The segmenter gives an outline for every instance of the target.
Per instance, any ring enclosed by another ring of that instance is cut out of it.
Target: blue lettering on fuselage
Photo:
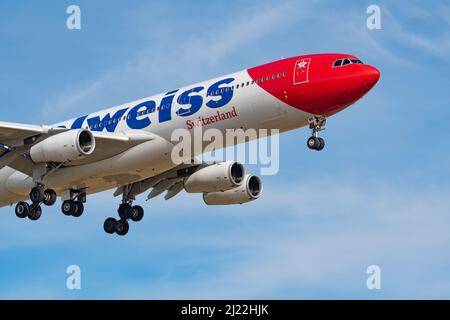
[[[117,111],[116,111],[112,118],[108,112],[101,120],[99,115],[91,118],[87,119],[88,125],[92,131],[102,131],[105,127],[108,132],[114,132],[120,119],[125,113],[128,109],[129,108],[124,108]]]
[[[201,107],[203,102],[203,98],[199,95],[191,95],[191,93],[198,93],[204,89],[204,87],[196,87],[182,93],[178,98],[177,100],[178,104],[183,105],[190,105],[190,107],[186,109],[182,108],[179,109],[176,113],[177,115],[182,116],[189,116],[197,112]]]
[[[87,126],[93,131],[102,131],[105,129],[109,132],[114,132],[118,124],[127,111],[129,109],[129,111],[126,117],[126,122],[129,128],[134,129],[143,129],[151,125],[151,121],[149,115],[154,113],[157,104],[152,99],[138,104],[130,109],[129,108],[123,108],[116,111],[112,117],[110,113],[105,114],[102,119],[98,116],[88,118],[88,115],[82,116],[74,120],[71,129],[80,129],[87,118]],[[176,111],[176,115],[184,117],[190,116],[198,112],[201,108],[204,100],[200,93],[206,88],[201,86],[192,88],[181,93],[178,97],[177,102],[181,107]],[[212,97],[205,105],[210,108],[219,108],[224,106],[231,101],[234,91],[228,85],[236,79],[232,78],[226,78],[211,85],[206,92],[206,97]],[[174,98],[179,89],[177,89],[166,93],[159,104],[158,113],[158,119],[159,123],[165,122],[172,119],[172,106]]]
[[[71,129],[78,129],[82,127],[85,120],[88,116],[89,115],[84,115],[86,116],[82,116],[76,119],[73,123],[71,127]]]
[[[224,84],[230,84],[233,80],[234,82],[234,78],[228,78],[217,82],[210,86],[208,90],[208,95],[211,96],[218,97],[222,97],[218,100],[211,100],[205,104],[211,108],[217,108],[222,107],[228,103],[232,99],[233,95],[233,91],[229,86],[225,86],[219,87]]]
[[[127,125],[132,129],[142,129],[148,127],[151,123],[150,119],[146,115],[155,111],[156,105],[155,101],[150,100],[139,104],[129,110],[127,118]]]
[[[167,93],[166,94],[161,101],[159,108],[159,123],[165,122],[171,120],[171,114],[172,104],[175,94],[180,89],[176,89]]]

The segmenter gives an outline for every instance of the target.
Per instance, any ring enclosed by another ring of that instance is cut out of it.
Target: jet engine
[[[71,130],[51,136],[31,147],[30,152],[31,159],[36,163],[59,162],[68,162],[78,160],[91,155],[95,149],[95,138],[90,130],[82,129],[80,130]]]
[[[220,205],[241,204],[249,202],[259,198],[262,192],[262,183],[260,178],[256,176],[252,175],[246,175],[243,180],[244,181],[241,185],[230,190],[225,191],[221,192],[214,192],[204,193],[203,196],[204,202],[208,205]]]
[[[229,161],[211,165],[200,169],[192,174],[184,180],[184,188],[189,193],[198,193],[222,191],[228,190],[239,186],[243,183],[245,175],[245,169],[243,165],[235,161]]]

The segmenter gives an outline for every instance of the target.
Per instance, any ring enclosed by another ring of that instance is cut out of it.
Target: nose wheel
[[[314,150],[320,151],[321,149],[322,151],[325,146],[325,140],[319,137],[311,136],[307,141],[307,145],[309,149]]]
[[[308,138],[307,143],[308,148],[312,150],[320,151],[324,149],[325,145],[325,140],[317,135],[319,132],[325,129],[326,119],[325,117],[313,116],[308,119],[310,129],[312,130],[312,136]]]

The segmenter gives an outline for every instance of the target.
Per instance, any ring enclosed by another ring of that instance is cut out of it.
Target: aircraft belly
[[[3,206],[8,205],[27,198],[27,194],[28,194],[31,187],[29,187],[31,180],[31,178],[9,167],[5,167],[0,170],[0,207]]]
[[[89,193],[91,193],[89,189],[105,190],[116,186],[135,182],[171,169],[175,166],[171,160],[172,144],[163,139],[157,139],[140,144],[116,156],[105,160],[75,167],[62,168],[45,177],[44,182],[47,187],[55,189],[58,192],[72,188],[76,189],[87,188]]]

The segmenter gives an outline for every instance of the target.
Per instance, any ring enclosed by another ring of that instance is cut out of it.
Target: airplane
[[[42,213],[42,205],[53,206],[60,197],[62,202],[61,210],[64,215],[78,217],[82,215],[88,195],[115,188],[114,197],[122,196],[117,219],[113,217],[106,219],[103,226],[106,233],[124,236],[129,232],[129,221],[138,222],[144,217],[144,208],[133,204],[137,196],[151,189],[149,199],[166,192],[165,199],[170,199],[182,191],[203,194],[203,200],[208,205],[242,204],[258,199],[262,192],[262,183],[259,177],[247,173],[241,163],[234,161],[207,163],[193,158],[191,162],[175,164],[170,157],[175,144],[170,140],[172,131],[180,127],[191,131],[197,125],[224,131],[235,128],[276,129],[282,132],[308,126],[312,133],[306,144],[309,149],[319,151],[325,147],[325,141],[318,133],[324,129],[327,118],[352,105],[370,91],[379,80],[380,72],[374,67],[349,54],[328,53],[297,56],[283,59],[149,97],[52,125],[37,125],[0,122],[0,206],[14,205],[17,217],[38,220]],[[205,122],[209,118],[213,121]]]

